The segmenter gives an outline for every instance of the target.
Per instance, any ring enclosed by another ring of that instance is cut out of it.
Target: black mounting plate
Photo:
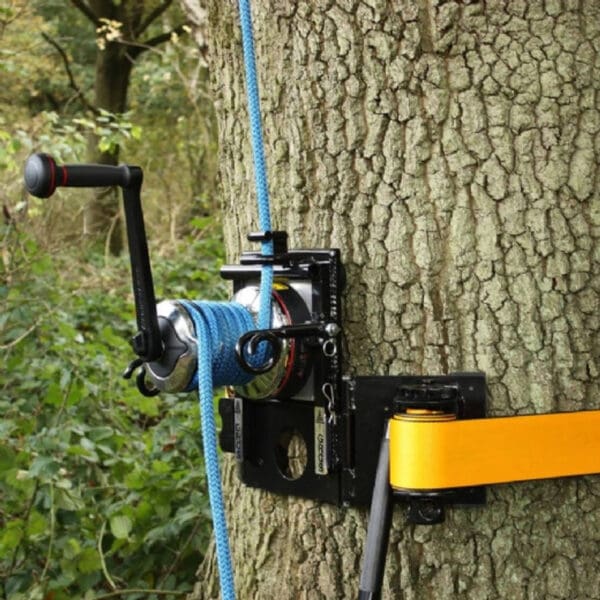
[[[340,335],[319,341],[317,336],[302,343],[302,352],[309,353],[310,374],[303,389],[284,387],[277,397],[264,400],[251,400],[243,398],[222,398],[220,404],[223,427],[220,438],[223,451],[234,451],[238,459],[240,476],[244,484],[283,494],[295,495],[335,503],[339,502],[339,471],[342,460],[340,454],[339,426],[335,423],[341,421],[342,401],[342,345]],[[341,331],[341,294],[345,280],[339,249],[299,249],[278,254],[265,264],[272,264],[275,285],[282,283],[293,288],[306,302],[312,322],[334,324]],[[260,253],[244,252],[238,265],[223,266],[221,276],[233,281],[234,293],[247,286],[258,284],[265,259]],[[289,455],[304,447],[304,456],[296,460]]]
[[[279,494],[296,496],[336,504],[340,502],[340,485],[339,470],[331,464],[333,453],[331,431],[320,408],[301,401],[257,401],[239,398],[221,398],[218,408],[224,425],[219,438],[222,450],[235,453],[238,463],[238,474],[242,482],[250,487],[258,488]]]
[[[395,413],[400,390],[418,387],[429,389],[441,386],[453,388],[458,399],[458,418],[484,418],[486,411],[486,390],[485,375],[481,373],[456,373],[443,376],[380,376],[347,378],[343,382],[340,409],[335,422],[320,423],[315,411],[320,409],[318,404],[276,400],[261,402],[231,398],[221,399],[220,410],[223,422],[221,444],[224,451],[235,452],[238,459],[241,480],[248,485],[282,494],[298,496],[340,505],[365,506],[370,504],[377,464],[378,450],[387,420]],[[395,494],[396,499],[409,502],[408,517],[412,522],[430,524],[443,521],[443,507],[447,505],[477,505],[485,502],[485,489],[481,487],[447,490],[434,494]],[[281,458],[283,444],[294,430],[305,440],[306,452],[305,468],[299,477],[293,478],[287,470],[287,462]],[[319,448],[326,448],[328,459],[326,472],[319,472]]]
[[[484,418],[486,414],[486,382],[484,373],[467,372],[438,376],[389,376],[357,377],[346,382],[346,404],[351,422],[353,457],[353,465],[343,471],[343,500],[349,504],[368,505],[371,497],[377,463],[377,450],[384,432],[385,423],[398,409],[399,399],[411,394],[418,403],[420,396],[430,409],[435,408],[435,393],[416,394],[414,390],[433,391],[443,388],[454,390],[456,396],[455,403],[457,418],[462,419]],[[451,505],[473,506],[485,503],[485,487],[478,486],[452,489],[431,493],[394,493],[395,500],[408,502],[408,521],[420,524],[433,524],[444,520],[444,506]],[[439,398],[439,403],[447,403],[447,399]]]

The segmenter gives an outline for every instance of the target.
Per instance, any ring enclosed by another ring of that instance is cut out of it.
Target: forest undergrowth
[[[127,256],[110,257],[91,247],[83,250],[75,243],[47,248],[29,234],[24,223],[1,226],[2,270],[0,280],[0,412],[0,595],[9,600],[65,600],[119,597],[152,599],[189,591],[209,538],[209,517],[200,440],[198,407],[194,394],[142,397],[132,382],[122,379],[122,372],[133,354],[128,340],[136,329]],[[194,221],[186,240],[161,249],[151,244],[158,297],[193,297],[222,298],[226,292],[217,272],[222,256],[219,226],[208,217]]]

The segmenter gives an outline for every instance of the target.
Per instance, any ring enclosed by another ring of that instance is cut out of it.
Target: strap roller
[[[452,419],[440,414],[396,414],[390,421],[390,484],[396,492],[428,492],[454,488],[600,473],[600,411],[582,411],[578,412],[479,419]]]

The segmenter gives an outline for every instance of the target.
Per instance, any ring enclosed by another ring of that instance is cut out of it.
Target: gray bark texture
[[[477,369],[487,373],[493,416],[588,409],[600,407],[600,191],[600,4],[594,0],[501,1],[385,0],[263,0],[252,3],[268,165],[275,226],[290,232],[292,247],[341,247],[348,274],[344,315],[349,374],[433,374]],[[491,487],[486,508],[451,510],[443,526],[406,526],[402,509],[396,508],[387,564],[384,597],[410,599],[600,599],[600,477],[588,477]],[[229,461],[224,474],[239,599],[348,599],[356,596],[367,515],[361,511],[340,509],[242,488]],[[220,127],[221,171],[226,240],[231,260],[247,245],[243,235],[257,227],[237,4],[232,0],[209,0],[208,39]],[[192,600],[218,597],[213,555],[202,566]]]

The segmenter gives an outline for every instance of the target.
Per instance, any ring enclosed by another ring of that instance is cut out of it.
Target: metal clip
[[[136,369],[139,369],[136,379],[136,384],[138,389],[144,396],[151,397],[159,394],[160,390],[154,387],[148,387],[146,380],[146,371],[144,366],[144,362],[141,358],[137,358],[130,363],[123,373],[123,378],[127,379],[131,378]]]
[[[328,400],[327,408],[328,418],[327,423],[334,425],[337,423],[337,416],[335,398],[335,389],[332,383],[328,382],[325,382],[322,387],[321,390],[324,396]]]

